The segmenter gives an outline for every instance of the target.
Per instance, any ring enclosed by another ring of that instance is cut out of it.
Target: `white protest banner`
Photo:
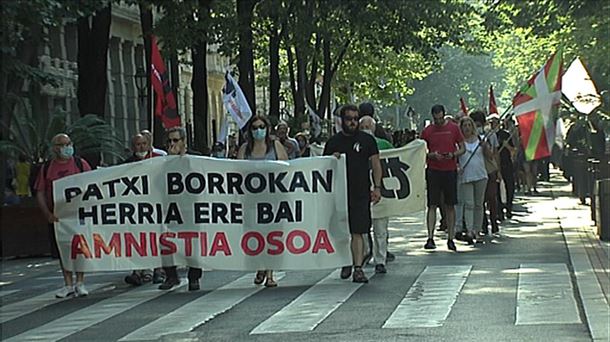
[[[402,147],[394,149],[380,151],[380,159],[382,166],[383,173],[381,194],[382,196],[380,202],[372,206],[372,218],[379,218],[400,216],[405,214],[424,210],[426,202],[425,193],[425,173],[426,145],[424,141],[417,139]]]
[[[277,269],[296,270],[333,268],[351,263],[350,242],[347,217],[347,195],[345,158],[325,157],[289,161],[248,161],[189,156],[168,156],[77,174],[54,182],[55,215],[60,219],[55,228],[63,265],[67,270],[86,271],[126,270],[185,265],[207,269],[242,270]]]

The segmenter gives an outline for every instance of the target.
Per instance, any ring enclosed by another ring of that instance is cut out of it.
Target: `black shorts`
[[[427,199],[428,206],[441,206],[441,196],[442,194],[443,204],[448,205],[457,205],[457,173],[455,170],[451,171],[445,171],[426,169]]]
[[[55,234],[54,225],[55,224],[48,224],[48,232],[50,245],[51,257],[54,259],[59,259],[60,256],[58,247]]]
[[[363,200],[353,200],[348,203],[349,209],[348,207],[349,223],[350,233],[355,234],[365,234],[370,232],[371,225],[372,223],[370,205],[370,199],[366,198],[361,199]]]

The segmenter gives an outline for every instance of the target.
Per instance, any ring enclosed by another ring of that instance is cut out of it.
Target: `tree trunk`
[[[330,112],[331,86],[332,80],[332,74],[331,45],[330,41],[327,36],[324,39],[323,45],[324,73],[323,78],[322,91],[320,97],[318,109],[318,113],[322,118],[326,117],[330,119],[332,115]],[[328,108],[329,112],[328,115],[325,116],[325,112]]]
[[[281,85],[279,69],[279,61],[280,57],[279,53],[280,45],[280,35],[276,27],[273,27],[270,32],[269,45],[270,74],[269,77],[269,93],[270,99],[269,116],[274,117],[276,121],[279,121],[280,115],[280,85]]]
[[[78,52],[77,56],[78,66],[78,74],[79,80],[77,90],[78,106],[81,116],[89,114],[95,114],[103,118],[106,101],[106,93],[108,84],[107,75],[107,61],[110,36],[111,12],[111,5],[109,2],[108,6],[98,11],[94,14],[90,24],[89,16],[78,19]]]
[[[107,76],[107,67],[108,51],[110,36],[111,14],[111,2],[108,6],[96,12],[93,16],[90,23],[89,17],[82,17],[77,20],[78,28],[78,51],[77,56],[79,81],[77,87],[77,95],[79,112],[82,117],[88,114],[95,114],[102,118],[104,117],[105,108],[108,83]],[[92,167],[99,165],[100,159],[100,153],[82,156],[88,160]]]
[[[294,56],[292,52],[292,47],[290,43],[286,41],[286,47],[290,85],[294,106],[294,110],[293,114],[296,118],[298,112],[303,112],[304,108],[304,102],[303,97],[299,95],[298,91],[297,82],[295,74],[295,63]]]
[[[314,50],[312,51],[311,64],[309,79],[307,83],[306,92],[306,99],[308,103],[311,108],[315,108],[316,106],[315,91],[315,87],[317,78],[318,70],[318,60],[317,56],[321,41],[321,36],[318,34],[316,34],[316,41],[314,46]]]
[[[305,108],[304,101],[306,100],[308,79],[307,76],[307,65],[308,57],[305,49],[298,47],[295,47],[296,63],[297,68],[296,72],[297,96],[300,97],[303,104],[302,108],[297,112],[295,117],[301,115],[305,112]]]
[[[255,84],[254,65],[252,27],[253,10],[257,0],[237,0],[237,12],[239,32],[239,55],[238,68],[240,73],[238,82],[251,108],[253,114],[256,114],[255,102]]]
[[[207,36],[204,34],[199,36],[198,42],[192,49],[192,56],[193,70],[191,84],[191,88],[193,92],[193,119],[194,141],[194,148],[199,151],[203,152],[208,150],[208,138],[209,134],[208,119],[209,114],[208,111],[208,93],[207,70],[207,65],[206,61],[207,55]],[[200,20],[205,23],[209,22],[211,0],[198,0]]]

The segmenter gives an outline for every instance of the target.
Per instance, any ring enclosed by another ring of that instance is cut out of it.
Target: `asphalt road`
[[[277,288],[269,289],[252,285],[252,273],[215,271],[205,272],[201,292],[187,292],[184,286],[171,292],[163,292],[150,285],[134,288],[123,283],[124,271],[88,274],[87,285],[92,290],[90,296],[63,300],[53,299],[53,291],[62,285],[57,263],[48,259],[27,259],[3,261],[0,281],[1,309],[1,339],[9,341],[109,341],[122,340],[205,341],[554,341],[587,341],[591,339],[564,235],[552,206],[552,197],[542,196],[518,197],[513,218],[502,223],[500,237],[488,237],[484,245],[474,248],[458,242],[458,253],[446,250],[444,232],[437,232],[437,250],[430,252],[422,249],[426,238],[422,212],[396,218],[390,221],[390,250],[397,255],[396,261],[388,263],[388,274],[373,276],[368,284],[360,285],[338,278],[335,270],[298,272],[286,271]],[[371,276],[374,270],[371,264],[366,271]]]

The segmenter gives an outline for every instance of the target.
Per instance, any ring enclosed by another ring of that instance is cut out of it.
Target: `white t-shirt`
[[[459,162],[460,172],[458,172],[458,183],[465,183],[472,182],[488,178],[487,171],[485,167],[485,159],[482,146],[477,147],[479,144],[479,140],[472,142],[464,141],[465,153],[459,157]]]

